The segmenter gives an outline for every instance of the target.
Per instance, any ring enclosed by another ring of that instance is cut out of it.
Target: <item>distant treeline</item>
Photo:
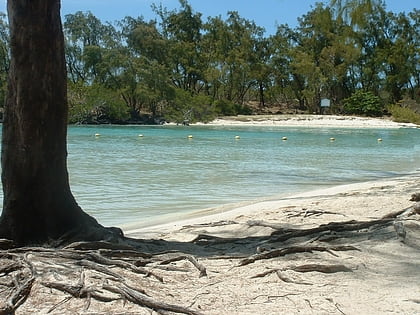
[[[388,11],[382,1],[331,1],[330,5],[318,3],[309,12],[298,19],[298,26],[279,25],[275,34],[266,36],[265,30],[250,20],[244,19],[235,11],[227,12],[226,18],[210,17],[204,21],[201,13],[195,11],[186,0],[180,0],[180,7],[173,11],[161,6],[153,6],[156,18],[146,22],[143,17],[127,17],[115,23],[102,22],[90,12],[78,12],[65,16],[63,23],[66,42],[66,56],[68,71],[68,93],[71,123],[136,122],[158,123],[162,121],[208,121],[219,115],[246,114],[275,106],[280,110],[319,112],[321,98],[331,99],[331,112],[374,116],[384,114],[387,110],[396,111],[404,107],[410,111],[417,111],[420,100],[420,10],[397,14]],[[1,15],[0,22],[0,96],[4,100],[9,62],[8,28],[6,15]]]

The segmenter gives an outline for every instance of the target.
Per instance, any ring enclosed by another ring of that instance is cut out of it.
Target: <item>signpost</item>
[[[321,105],[320,103],[321,110],[321,114],[324,114],[326,109],[330,107],[331,103],[331,100],[326,98],[322,98],[324,99],[321,99]]]

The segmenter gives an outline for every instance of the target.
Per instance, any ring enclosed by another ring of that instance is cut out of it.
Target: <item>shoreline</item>
[[[163,245],[161,251],[165,251],[165,243],[183,249],[196,248],[191,251],[208,272],[204,278],[180,271],[176,276],[172,270],[168,276],[164,292],[179,292],[173,299],[187,305],[193,305],[207,314],[277,314],[279,309],[293,314],[420,314],[419,292],[420,258],[420,212],[409,217],[397,218],[389,225],[339,231],[332,230],[308,235],[302,234],[290,239],[282,237],[297,231],[309,231],[323,227],[381,221],[397,212],[420,207],[420,202],[409,201],[413,194],[420,192],[420,171],[407,175],[371,181],[336,186],[297,194],[280,199],[266,200],[236,207],[228,211],[150,227],[132,231],[128,236]],[[198,274],[190,262],[174,260],[171,268],[186,268]],[[279,254],[293,248],[306,249],[302,252],[288,255]],[[311,249],[320,247],[333,249],[325,252],[316,252]],[[244,266],[246,260],[252,262]],[[316,270],[324,267],[328,270]]]
[[[207,224],[211,222],[230,220],[237,216],[245,216],[256,215],[260,209],[272,211],[274,209],[291,206],[310,200],[314,202],[318,200],[346,194],[357,193],[379,187],[389,186],[401,184],[418,180],[420,183],[420,171],[415,171],[406,175],[379,179],[361,182],[337,185],[325,188],[314,189],[296,193],[279,194],[246,201],[225,204],[217,207],[206,208],[183,214],[171,214],[144,222],[137,222],[128,224],[124,224],[120,226],[127,236],[137,238],[158,238],[167,234],[175,233],[187,225]]]
[[[398,123],[393,121],[389,118],[377,118],[353,116],[325,115],[320,115],[298,114],[292,115],[282,114],[280,115],[244,115],[220,117],[208,123],[199,123],[195,125],[224,126],[255,126],[304,127],[320,127],[343,128],[419,128],[420,126],[410,123]]]

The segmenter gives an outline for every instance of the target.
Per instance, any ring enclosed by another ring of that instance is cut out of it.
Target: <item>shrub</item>
[[[121,99],[117,92],[105,88],[98,85],[88,86],[84,86],[81,84],[68,84],[68,91],[69,115],[69,123],[104,123],[126,121],[129,117],[128,108]]]
[[[343,99],[344,109],[345,114],[352,114],[366,116],[382,116],[384,112],[384,107],[381,103],[380,99],[372,93],[359,90],[352,94],[352,96],[344,100]]]
[[[175,98],[166,107],[164,112],[164,116],[165,120],[180,123],[184,121],[192,123],[199,121],[204,122],[210,121],[217,116],[215,112],[214,108],[211,104],[211,100],[210,97],[203,95],[193,95],[189,92],[181,89],[175,89]]]
[[[229,116],[244,115],[248,115],[252,114],[252,109],[249,107],[245,105],[241,105],[227,100],[218,100],[214,102],[217,114],[220,116]]]
[[[388,112],[392,115],[392,119],[397,122],[406,123],[412,123],[420,125],[420,114],[415,112],[415,111],[410,108],[406,107],[403,107],[398,104],[393,104],[388,107]]]

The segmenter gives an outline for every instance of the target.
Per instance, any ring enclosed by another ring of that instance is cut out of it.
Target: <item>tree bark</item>
[[[12,239],[19,245],[44,243],[52,239],[57,239],[68,233],[101,228],[95,219],[86,214],[77,204],[70,190],[67,168],[67,117],[68,113],[67,100],[67,81],[64,50],[64,42],[60,14],[60,0],[8,0],[8,14],[10,29],[11,61],[3,127],[1,161],[4,198],[2,215],[0,219],[0,237]],[[86,234],[84,238],[96,238]]]

